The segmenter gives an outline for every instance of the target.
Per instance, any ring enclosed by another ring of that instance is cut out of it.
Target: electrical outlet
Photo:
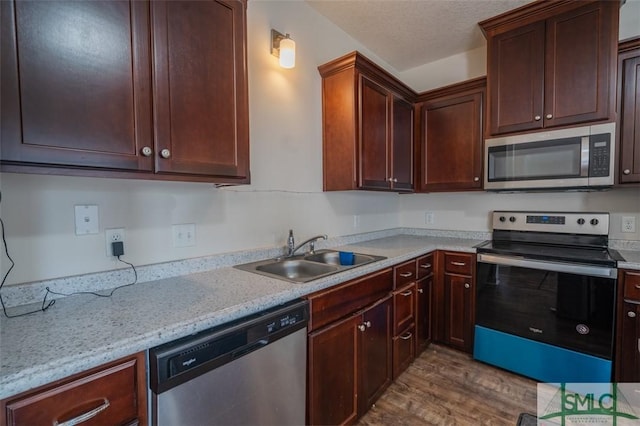
[[[105,229],[105,234],[106,254],[109,258],[113,256],[111,243],[120,241],[125,242],[125,228],[112,228],[110,229]]]
[[[184,247],[195,246],[196,242],[195,239],[195,232],[196,234],[195,224],[178,224],[176,225],[172,225],[173,243],[173,247]]]
[[[621,226],[621,231],[624,233],[635,233],[636,231],[636,226],[635,219],[637,219],[633,216],[624,216],[622,217]]]
[[[425,213],[425,224],[434,224],[435,217],[434,212],[428,211],[426,212]]]

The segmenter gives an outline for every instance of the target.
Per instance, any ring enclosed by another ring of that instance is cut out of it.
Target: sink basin
[[[354,253],[354,265],[340,265],[339,251],[331,250],[320,250],[313,254],[303,255],[287,258],[270,259],[233,266],[237,269],[285,280],[296,283],[301,283],[306,282],[380,260],[386,259],[386,257],[370,255],[358,253]]]
[[[335,266],[325,264],[309,262],[297,259],[295,260],[283,260],[256,266],[256,270],[284,277],[290,280],[298,281],[302,281],[329,273],[335,272],[339,269]]]
[[[312,255],[308,255],[304,257],[305,260],[327,264],[342,266],[355,266],[364,264],[372,262],[376,260],[376,257],[357,253],[354,253],[354,258],[353,265],[341,265],[339,251],[325,251],[323,252],[318,252]]]

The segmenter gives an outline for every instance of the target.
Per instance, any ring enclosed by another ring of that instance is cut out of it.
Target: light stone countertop
[[[618,269],[627,269],[640,270],[640,251],[626,250],[617,250],[620,255],[626,260],[624,261],[619,261],[617,264]]]
[[[77,295],[59,299],[48,311],[18,318],[0,318],[0,398],[7,397],[178,338],[251,314],[311,293],[391,266],[437,249],[471,252],[475,252],[474,246],[484,240],[411,235],[399,235],[341,246],[336,248],[367,254],[383,256],[388,258],[303,284],[296,284],[227,267],[191,274],[141,283],[120,289],[110,298],[101,298],[89,295]]]

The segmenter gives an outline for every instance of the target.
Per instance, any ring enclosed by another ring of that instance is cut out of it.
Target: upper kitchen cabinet
[[[619,114],[619,150],[620,154],[619,183],[640,183],[640,38],[636,38],[620,43],[618,71],[618,99],[620,103],[618,108]]]
[[[323,183],[325,191],[361,189],[366,190],[386,190],[405,192],[413,190],[414,116],[413,103],[416,93],[356,51],[319,67],[322,78],[323,112]]]
[[[418,191],[424,192],[447,191],[465,191],[482,189],[482,167],[483,159],[482,118],[483,100],[485,95],[486,79],[483,77],[421,94],[419,98],[421,108],[420,119],[421,137],[418,146]]]
[[[246,5],[244,1],[193,1],[167,2],[121,1],[17,2],[1,1],[2,46],[2,143],[1,158],[3,171],[177,180],[187,180],[244,183],[249,181],[248,101],[246,75]]]
[[[534,2],[480,23],[488,42],[487,55],[487,134],[494,135],[576,124],[613,118],[615,101],[615,78],[618,29],[619,1],[578,1],[562,0],[551,2]]]

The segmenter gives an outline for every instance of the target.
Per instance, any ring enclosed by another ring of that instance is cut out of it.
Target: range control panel
[[[492,215],[492,222],[493,230],[527,231],[595,235],[608,235],[609,231],[609,213],[601,212],[536,212],[514,211],[494,211]]]

